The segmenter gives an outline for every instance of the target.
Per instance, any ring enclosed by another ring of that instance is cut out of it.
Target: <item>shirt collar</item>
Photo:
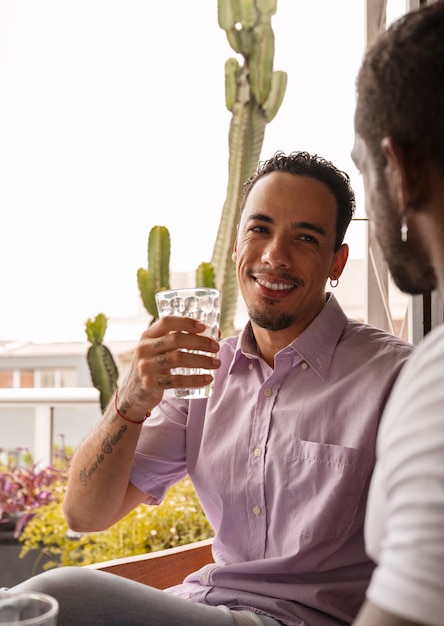
[[[303,360],[324,380],[327,376],[336,346],[340,339],[347,321],[347,317],[332,292],[326,294],[326,304],[306,329],[288,346],[277,354],[286,354],[290,351],[294,352]],[[239,335],[235,351],[229,371],[230,375],[237,363],[244,359],[258,358],[257,344],[249,321]]]

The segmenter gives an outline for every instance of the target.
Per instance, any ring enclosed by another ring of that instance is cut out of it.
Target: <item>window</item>
[[[60,387],[78,387],[78,377],[76,368],[43,368],[34,370],[30,369],[0,370],[0,388],[30,388],[37,387],[41,388]]]

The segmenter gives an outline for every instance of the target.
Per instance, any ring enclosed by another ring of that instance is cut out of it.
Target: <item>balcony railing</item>
[[[33,408],[34,430],[34,437],[33,458],[38,460],[39,464],[46,465],[51,464],[54,447],[54,410],[59,407],[67,407],[90,406],[96,409],[99,405],[99,391],[92,387],[84,388],[24,388],[10,389],[0,388],[0,434],[8,427],[4,420],[5,413],[1,409],[11,408],[15,409],[22,408]]]

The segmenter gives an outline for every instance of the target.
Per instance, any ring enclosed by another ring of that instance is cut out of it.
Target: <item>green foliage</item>
[[[33,518],[27,525],[19,538],[23,545],[20,557],[24,557],[30,550],[38,550],[43,555],[52,559],[45,565],[45,569],[67,565],[85,565],[106,560],[174,547],[211,537],[214,533],[202,510],[190,479],[187,477],[179,483],[171,487],[163,503],[158,506],[140,505],[121,520],[103,532],[85,533],[73,533],[69,531],[62,510],[62,504],[65,488],[62,483],[54,487],[54,500],[48,504],[40,507]]]
[[[111,398],[117,387],[118,373],[118,369],[110,350],[107,346],[102,343],[106,331],[107,323],[107,319],[103,313],[97,315],[95,319],[87,319],[85,326],[85,331],[88,339],[92,344],[89,348],[87,354],[87,360],[93,384],[100,392],[100,401],[102,412],[104,412]]]

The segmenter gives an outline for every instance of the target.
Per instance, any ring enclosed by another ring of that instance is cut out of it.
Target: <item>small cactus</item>
[[[148,312],[154,319],[158,317],[158,313],[155,298],[155,293],[169,288],[170,282],[169,283],[170,272],[169,268],[170,256],[170,235],[168,229],[164,226],[154,226],[150,231],[148,239],[148,268],[139,268],[137,272],[137,280],[140,293],[144,306]]]
[[[118,369],[111,353],[107,346],[103,344],[103,341],[107,326],[107,319],[103,313],[99,313],[95,319],[87,319],[85,326],[85,330],[88,340],[92,344],[89,348],[87,354],[87,360],[93,384],[100,392],[100,403],[102,412],[104,412],[110,401],[117,387],[118,373]]]
[[[165,226],[155,226],[150,231],[148,241],[148,269],[139,268],[137,272],[138,285],[145,308],[152,316],[154,321],[158,316],[155,293],[169,288],[170,233]],[[108,321],[104,314],[100,313],[93,319],[88,319],[85,324],[85,330],[88,340],[91,344],[87,353],[87,360],[93,384],[100,392],[100,402],[103,413],[117,388],[118,370],[110,350],[103,343]],[[196,286],[214,288],[215,284],[214,271],[210,263],[202,262],[196,270]]]
[[[139,268],[137,272],[137,278],[140,294],[145,307],[149,314],[155,319],[158,317],[157,305],[155,298],[156,293],[170,288],[170,270],[169,268],[171,244],[169,230],[164,226],[154,226],[149,233],[148,246],[148,268]],[[196,286],[214,288],[215,286],[215,276],[213,267],[210,263],[202,262],[196,270]]]

